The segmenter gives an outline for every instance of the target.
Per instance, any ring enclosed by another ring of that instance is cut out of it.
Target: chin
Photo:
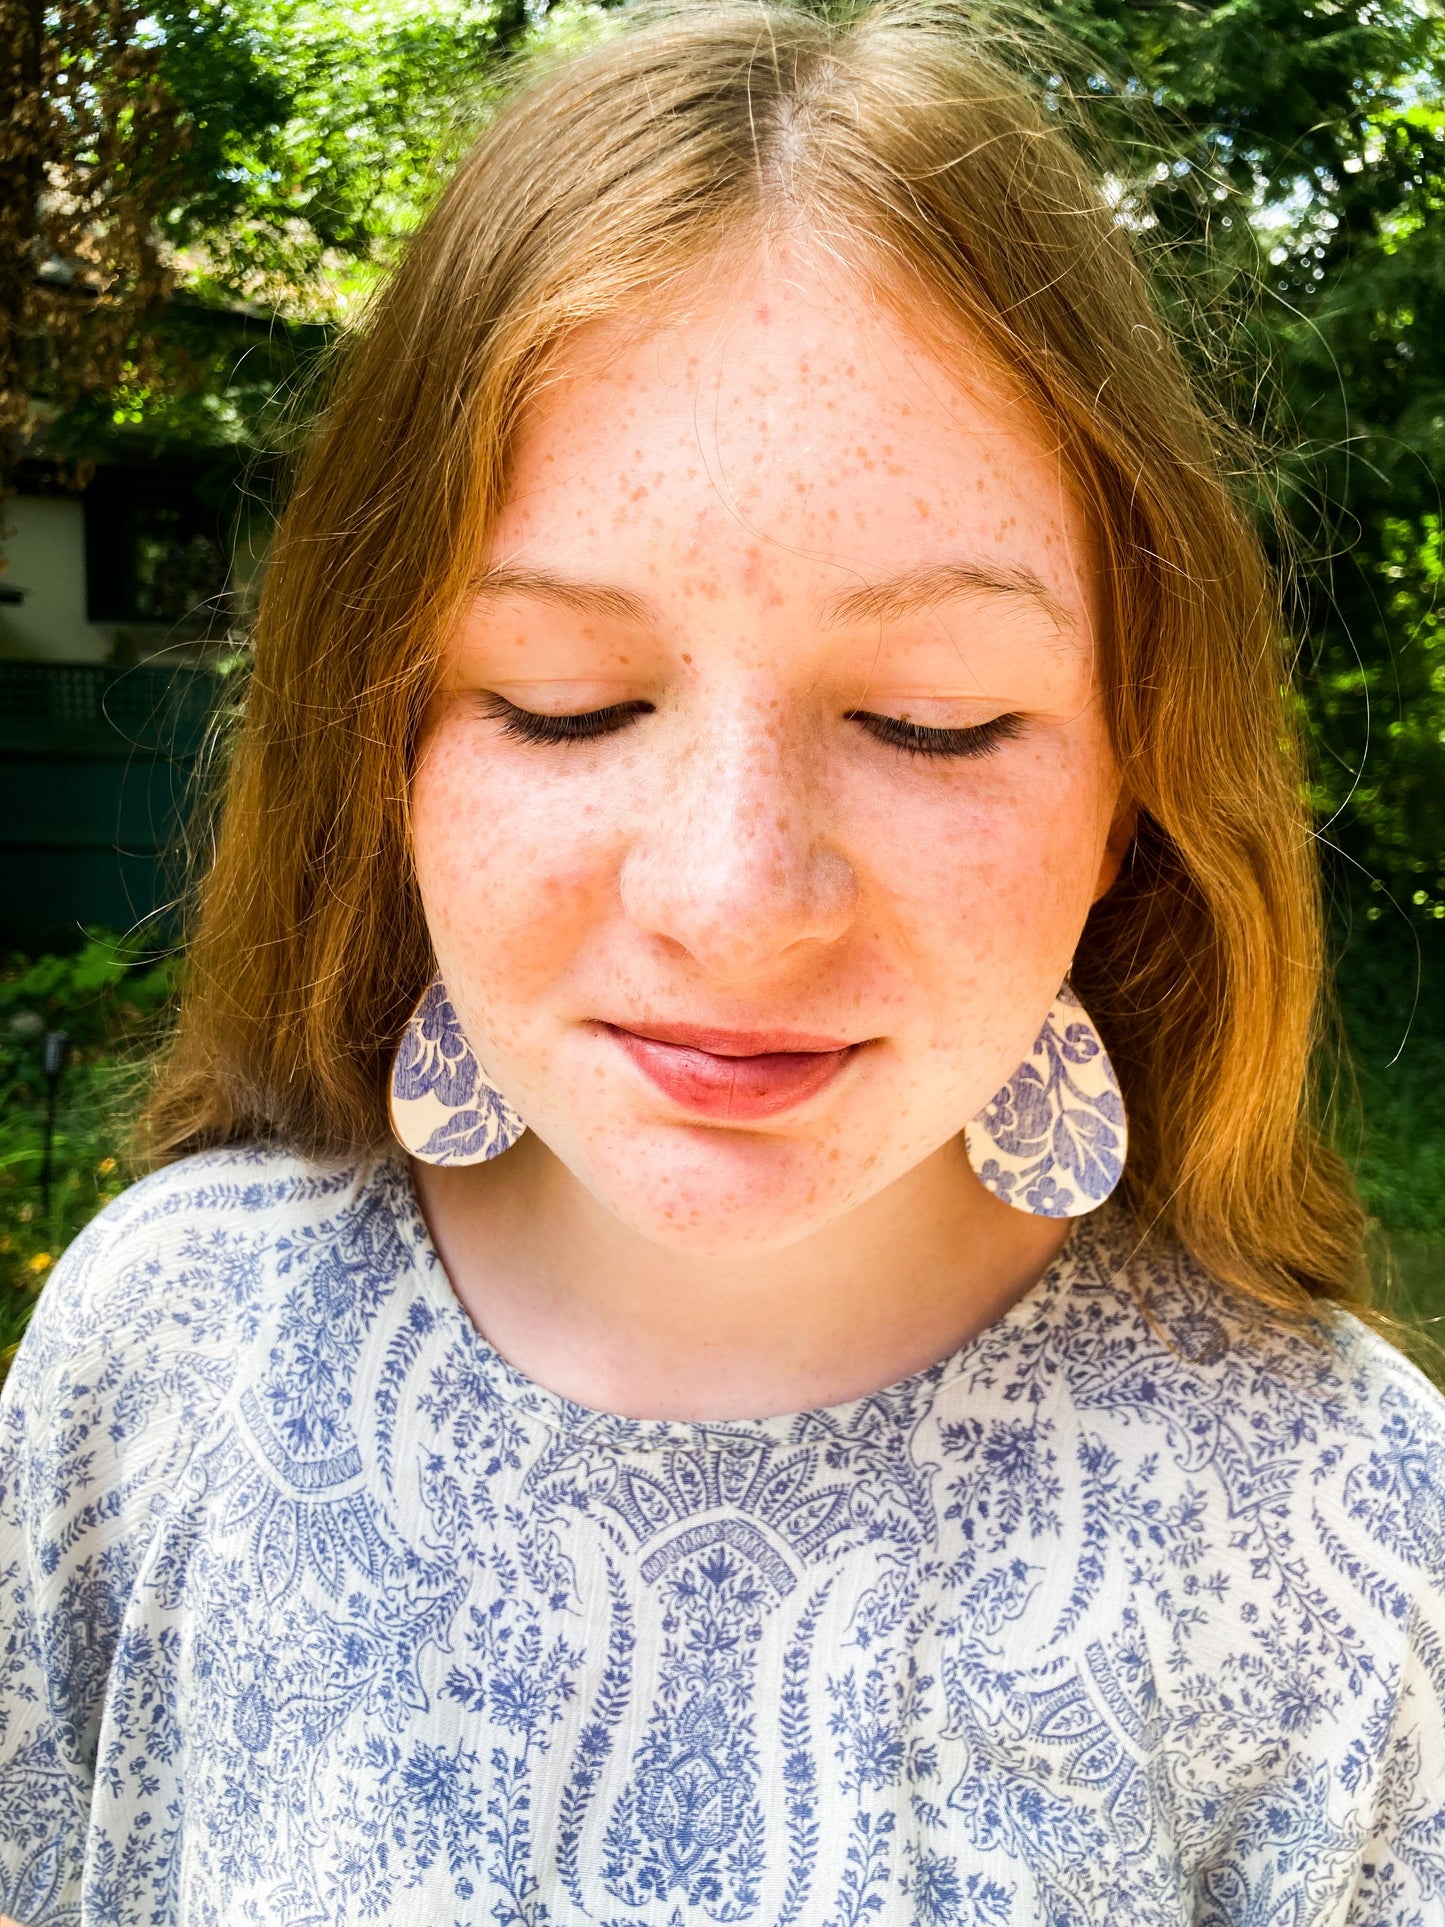
[[[871,1187],[860,1170],[844,1173],[823,1148],[729,1133],[688,1133],[695,1141],[683,1145],[631,1140],[625,1158],[608,1160],[586,1172],[585,1182],[595,1198],[623,1224],[655,1244],[687,1255],[724,1261],[787,1250],[853,1208]]]

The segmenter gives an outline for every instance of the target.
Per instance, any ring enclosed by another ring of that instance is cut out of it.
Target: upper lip
[[[696,1025],[638,1022],[608,1024],[608,1028],[623,1031],[645,1040],[692,1049],[722,1057],[746,1057],[779,1054],[820,1054],[837,1052],[850,1048],[855,1041],[786,1030],[746,1031]]]

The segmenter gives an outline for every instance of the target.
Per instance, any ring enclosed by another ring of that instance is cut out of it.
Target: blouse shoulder
[[[1067,1329],[1060,1332],[1075,1407],[1109,1413],[1118,1426],[1165,1437],[1165,1454],[1182,1481],[1206,1475],[1219,1486],[1239,1527],[1252,1520],[1288,1535],[1298,1553],[1307,1546],[1408,1641],[1417,1636],[1422,1615],[1445,1637],[1445,1394],[1377,1330],[1346,1311],[1324,1305],[1309,1323],[1249,1307],[1179,1247],[1147,1250],[1116,1229],[1084,1250],[1062,1312]]]
[[[61,1258],[42,1293],[4,1389],[0,1430],[0,1468],[15,1466],[17,1452],[29,1464],[31,1489],[66,1509],[88,1496],[117,1517],[167,1488],[206,1422],[219,1407],[289,1268],[287,1257],[315,1221],[353,1209],[365,1175],[353,1166],[316,1166],[282,1150],[244,1145],[202,1153],[165,1168],[131,1187],[94,1219]],[[8,1474],[0,1469],[0,1506]]]
[[[202,1152],[134,1184],[96,1217],[66,1251],[47,1282],[12,1369],[6,1395],[12,1413],[42,1383],[47,1393],[82,1388],[114,1408],[115,1438],[133,1431],[138,1414],[121,1415],[143,1383],[168,1386],[198,1410],[216,1390],[237,1345],[253,1330],[277,1248],[310,1204],[355,1185],[355,1170],[323,1170],[287,1153],[256,1146]]]
[[[126,1190],[69,1247],[47,1282],[0,1396],[0,1580],[26,1594],[30,1626],[68,1642],[86,1624],[85,1649],[99,1662],[156,1527],[199,1441],[218,1414],[285,1278],[287,1251],[310,1223],[355,1200],[362,1175],[355,1168],[319,1167],[272,1148],[240,1147],[203,1153],[168,1167]],[[72,1737],[81,1752],[104,1685],[72,1653],[42,1656],[58,1690],[71,1697]]]
[[[1319,1481],[1353,1547],[1365,1546],[1381,1565],[1380,1606],[1417,1640],[1424,1620],[1431,1624],[1436,1684],[1445,1707],[1445,1395],[1420,1369],[1379,1334],[1347,1314],[1337,1314],[1330,1335],[1339,1381],[1338,1456],[1327,1447],[1319,1455]],[[1359,1580],[1370,1590],[1369,1574],[1362,1572]]]
[[[243,1146],[194,1155],[134,1185],[97,1217],[65,1253],[47,1282],[0,1397],[0,1861],[0,1914],[35,1921],[77,1917],[80,1867],[103,1712],[117,1669],[131,1666],[118,1647],[129,1600],[185,1491],[188,1468],[257,1369],[300,1277],[337,1251],[365,1274],[402,1204],[389,1166],[317,1166],[275,1148]]]

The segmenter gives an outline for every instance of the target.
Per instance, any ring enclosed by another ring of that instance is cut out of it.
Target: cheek
[[[415,861],[426,920],[441,971],[467,1013],[501,1044],[525,1028],[527,1014],[569,963],[586,931],[607,911],[614,869],[602,810],[570,784],[553,788],[519,772],[511,748],[476,742],[467,727],[441,724],[429,742],[412,784],[412,817]]]
[[[1016,752],[960,772],[957,782],[939,783],[911,772],[885,794],[864,800],[860,838],[867,843],[880,906],[942,1021],[951,1028],[961,1004],[991,1008],[1007,1023],[1007,1012],[1051,997],[1065,971],[1090,905],[1108,823],[1106,767],[1095,745],[1067,747],[1043,742],[1032,754]]]

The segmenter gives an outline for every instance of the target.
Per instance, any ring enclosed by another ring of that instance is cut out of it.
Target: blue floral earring
[[[1127,1152],[1127,1121],[1117,1079],[1101,1039],[1067,979],[1049,1012],[1030,1054],[964,1133],[969,1162],[985,1186],[1007,1204],[1034,1215],[1061,1219],[1086,1214],[1102,1203],[1118,1184]]]
[[[402,1033],[392,1064],[389,1108],[393,1133],[404,1148],[420,1161],[440,1165],[466,1165],[488,1161],[509,1149],[523,1133],[526,1126],[486,1078],[468,1042],[443,984],[438,980],[429,985]]]

